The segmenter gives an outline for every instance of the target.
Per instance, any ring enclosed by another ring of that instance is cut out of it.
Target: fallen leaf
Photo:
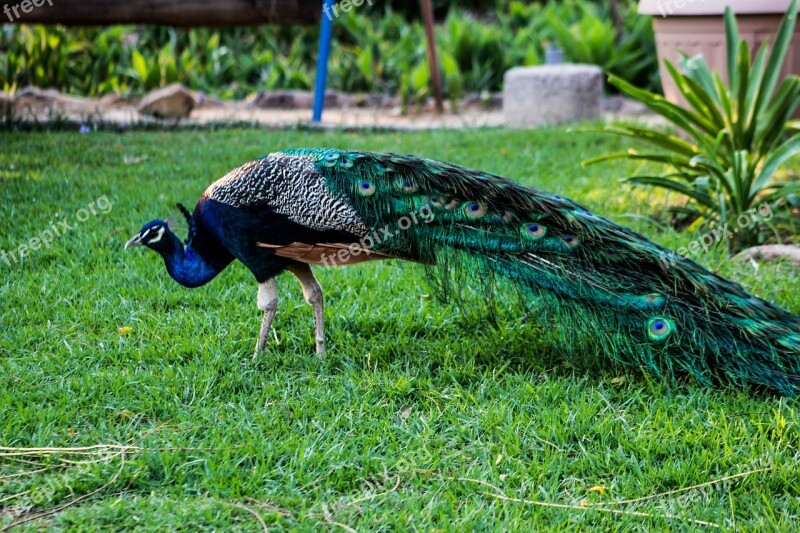
[[[606,488],[602,485],[596,485],[588,489],[591,492],[596,492],[600,494],[604,495],[607,493]]]
[[[134,165],[139,163],[148,159],[148,155],[138,156],[126,156],[128,155],[124,156],[124,163],[127,165]]]

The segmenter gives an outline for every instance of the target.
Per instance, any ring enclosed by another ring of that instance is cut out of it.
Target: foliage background
[[[78,95],[136,94],[174,82],[182,82],[190,88],[225,98],[243,98],[262,89],[311,89],[317,60],[318,26],[260,26],[223,29],[196,28],[187,30],[153,26],[115,26],[104,28],[70,28],[55,26],[6,24],[0,31],[0,89],[12,92],[28,85],[53,88]],[[566,61],[597,64],[636,85],[658,90],[658,72],[650,18],[636,15],[634,0],[617,1],[621,27],[614,27],[611,2],[574,0],[534,3],[504,0],[495,3],[475,0],[448,5],[438,2],[436,35],[446,94],[455,99],[466,92],[499,91],[505,70],[514,66],[540,64],[549,42],[564,48]],[[365,4],[335,19],[328,88],[351,92],[376,92],[401,95],[406,102],[428,96],[428,74],[423,26],[419,14],[397,2],[375,2],[373,6]]]

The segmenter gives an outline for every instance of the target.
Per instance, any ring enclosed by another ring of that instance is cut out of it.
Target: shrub
[[[797,124],[789,120],[800,105],[800,78],[791,74],[780,82],[779,75],[794,30],[797,14],[797,0],[793,0],[783,20],[771,52],[768,42],[764,42],[752,61],[747,42],[740,38],[735,18],[729,7],[725,12],[726,46],[729,84],[725,84],[720,75],[709,68],[702,56],[684,57],[680,63],[681,71],[667,61],[666,67],[689,106],[684,107],[669,102],[663,97],[638,88],[614,75],[609,76],[610,82],[660,115],[681,131],[683,135],[632,125],[608,126],[605,131],[642,140],[661,151],[642,153],[637,151],[609,154],[584,162],[588,164],[618,158],[648,161],[666,165],[667,170],[661,175],[632,177],[626,180],[634,184],[655,186],[678,193],[687,199],[685,205],[672,207],[672,211],[695,220],[695,227],[711,226],[736,227],[735,237],[728,240],[730,252],[764,240],[773,232],[791,224],[789,206],[800,207],[800,183],[777,179],[777,173],[781,166],[800,152],[800,133],[790,134]],[[768,229],[765,224],[734,226],[740,215],[754,212],[754,207],[767,203],[771,212],[782,214],[772,219]]]

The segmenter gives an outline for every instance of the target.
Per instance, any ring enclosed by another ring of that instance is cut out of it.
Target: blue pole
[[[328,62],[331,43],[332,29],[332,13],[327,3],[327,0],[323,0],[323,12],[321,18],[319,45],[314,100],[313,113],[312,122],[320,122],[324,104]]]

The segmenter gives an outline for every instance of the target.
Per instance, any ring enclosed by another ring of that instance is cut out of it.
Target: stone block
[[[515,67],[506,72],[504,78],[503,111],[506,126],[521,128],[563,124],[580,120],[597,118],[601,115],[603,100],[603,71],[595,65],[569,64],[560,64],[529,67]]]

